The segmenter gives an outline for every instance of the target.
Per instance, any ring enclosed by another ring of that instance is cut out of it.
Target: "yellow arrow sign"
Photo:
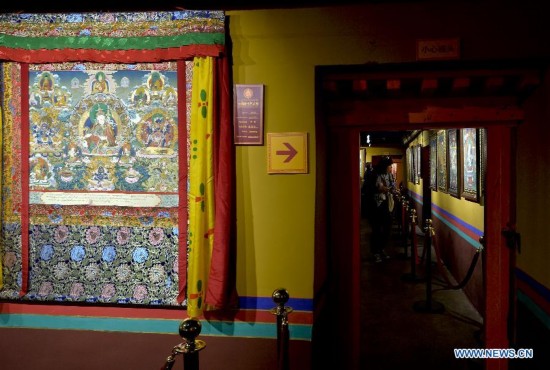
[[[268,173],[308,173],[307,156],[307,133],[267,133]]]

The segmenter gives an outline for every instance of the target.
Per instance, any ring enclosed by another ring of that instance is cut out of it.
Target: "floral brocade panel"
[[[3,275],[3,287],[0,291],[0,298],[9,299],[18,299],[21,288],[22,280],[22,271],[21,238],[21,225],[17,223],[4,223],[2,226],[2,241],[3,255],[1,255],[2,259]]]
[[[31,238],[29,262],[30,284],[25,299],[48,301],[63,301],[134,304],[177,305],[176,298],[178,291],[178,236],[176,228],[145,228],[92,226],[88,227],[62,225],[55,227],[34,224],[31,228]]]

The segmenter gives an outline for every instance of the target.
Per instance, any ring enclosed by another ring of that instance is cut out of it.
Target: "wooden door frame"
[[[317,174],[315,235],[314,320],[318,312],[328,309],[329,313],[338,320],[333,322],[334,327],[329,331],[327,340],[342,341],[345,345],[332,349],[346,369],[358,369],[360,352],[360,260],[359,256],[360,240],[360,193],[358,177],[359,160],[358,156],[360,131],[414,130],[483,127],[487,128],[487,158],[486,187],[491,190],[486,194],[485,205],[484,297],[484,344],[486,348],[508,348],[509,344],[507,329],[509,324],[511,254],[501,233],[515,216],[512,204],[516,203],[512,183],[513,161],[511,128],[523,119],[523,110],[517,106],[515,97],[509,97],[512,108],[502,112],[499,100],[488,103],[487,99],[471,97],[460,104],[449,108],[447,100],[439,107],[437,99],[420,102],[414,99],[402,101],[402,105],[394,109],[390,102],[368,101],[353,106],[339,116],[326,117],[325,103],[316,88],[316,132]],[[485,360],[485,370],[507,370],[508,360]],[[409,122],[402,119],[411,109],[417,109],[413,116],[409,113]],[[317,86],[323,86],[322,77],[317,76]],[[338,159],[331,156],[338,152]],[[348,163],[336,162],[348,159]]]

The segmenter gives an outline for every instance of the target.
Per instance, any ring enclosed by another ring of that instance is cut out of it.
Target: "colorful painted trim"
[[[223,11],[188,11],[148,12],[85,13],[10,14],[0,14],[0,33],[20,38],[42,39],[40,38],[57,39],[61,42],[67,37],[87,38],[88,37],[117,38],[161,36],[172,36],[196,33],[224,33],[224,27],[225,15]]]
[[[0,59],[30,63],[77,61],[85,61],[129,63],[143,61],[176,60],[198,55],[216,56],[223,51],[225,42],[225,15],[223,11],[177,11],[172,12],[100,13],[44,14],[0,14]],[[156,51],[153,56],[145,51]],[[51,50],[57,50],[52,55]]]
[[[479,237],[483,236],[483,231],[482,231],[467,223],[440,207],[432,203],[432,214],[475,248],[480,248]],[[419,194],[409,191],[414,200],[421,205],[423,204],[423,198]]]
[[[178,333],[179,325],[187,313],[181,309],[118,308],[110,307],[94,307],[47,305],[5,303],[0,305],[0,311],[10,313],[0,313],[0,328],[63,329],[120,332],[167,334]],[[201,336],[213,336],[246,337],[276,339],[277,335],[275,315],[270,312],[259,311],[237,310],[230,318],[210,316],[200,318],[202,326]],[[291,340],[302,340],[311,341],[312,326],[312,313],[292,312],[289,316],[289,331]]]
[[[517,299],[521,302],[550,330],[550,289],[538,282],[529,275],[517,267],[515,273],[517,280]]]

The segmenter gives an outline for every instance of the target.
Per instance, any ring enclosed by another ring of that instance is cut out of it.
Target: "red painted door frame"
[[[326,188],[327,207],[324,211],[328,228],[328,258],[330,262],[327,274],[331,278],[329,296],[338,297],[338,303],[331,308],[338,319],[334,340],[346,342],[346,346],[341,351],[340,357],[346,369],[359,369],[360,343],[360,258],[359,254],[360,242],[360,221],[359,150],[359,132],[374,129],[368,126],[328,127],[323,128],[317,127],[326,133],[327,140],[317,144],[317,149],[329,154],[322,157],[326,160],[327,190]],[[512,205],[516,203],[512,185],[513,160],[511,127],[509,122],[487,123],[487,158],[486,185],[487,191],[485,201],[485,250],[483,255],[485,300],[484,325],[485,348],[509,348],[508,329],[509,321],[511,255],[502,232],[514,218]],[[491,360],[485,362],[485,370],[508,370],[507,360]],[[472,117],[472,121],[456,122],[438,125],[441,128],[460,128],[481,126]],[[424,129],[420,124],[406,129]]]

